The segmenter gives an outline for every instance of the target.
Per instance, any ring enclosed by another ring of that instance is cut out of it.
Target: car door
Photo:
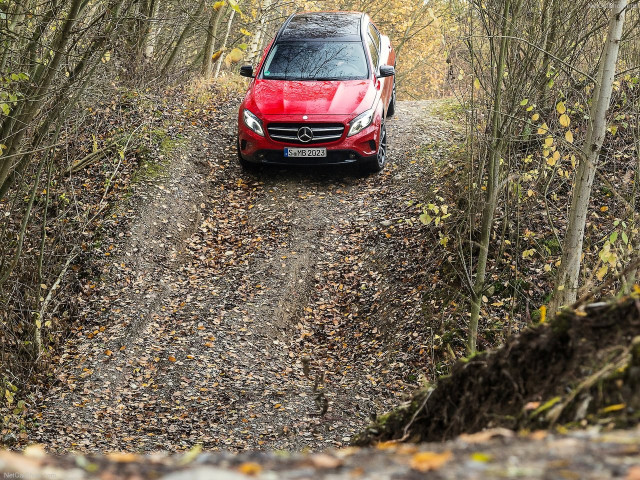
[[[369,22],[367,28],[367,45],[371,58],[376,78],[378,78],[379,68],[381,65],[385,65],[389,58],[389,52],[383,52],[383,46],[382,37],[373,23]],[[392,94],[393,82],[393,77],[389,77],[385,78],[379,78],[382,98],[383,98],[385,109],[385,113],[389,103]],[[389,46],[386,50],[390,50]]]

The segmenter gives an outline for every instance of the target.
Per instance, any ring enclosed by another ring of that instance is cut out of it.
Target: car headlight
[[[243,117],[245,125],[250,129],[257,134],[261,136],[265,136],[261,121],[258,118],[258,117],[248,110],[244,109],[243,113]]]
[[[374,116],[374,109],[371,109],[364,112],[351,121],[350,124],[351,125],[347,136],[351,136],[358,133],[371,124]]]

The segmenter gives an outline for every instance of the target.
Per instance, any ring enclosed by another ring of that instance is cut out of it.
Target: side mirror
[[[244,77],[254,78],[253,77],[253,66],[251,65],[245,65],[240,67],[240,75]]]
[[[377,75],[381,78],[394,76],[395,74],[395,69],[393,66],[387,65],[381,65],[379,69],[379,75]]]

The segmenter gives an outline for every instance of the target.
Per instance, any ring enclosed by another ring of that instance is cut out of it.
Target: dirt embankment
[[[504,427],[517,430],[582,428],[592,425],[606,429],[637,426],[640,414],[640,291],[617,302],[591,304],[580,310],[562,312],[550,323],[526,330],[497,351],[479,354],[458,363],[449,376],[439,381],[436,387],[418,392],[407,404],[382,417],[356,440],[360,444],[395,439],[418,441],[438,441],[452,438],[464,432],[476,432],[486,428]]]
[[[114,215],[94,264],[98,275],[89,281],[79,301],[81,313],[56,369],[56,383],[42,399],[29,440],[44,443],[54,450],[121,451],[184,450],[200,443],[205,449],[317,449],[348,444],[376,413],[389,410],[416,388],[419,375],[429,375],[432,331],[423,313],[424,286],[439,266],[428,259],[439,237],[416,221],[416,204],[429,196],[435,178],[423,175],[440,160],[424,145],[449,145],[457,140],[452,126],[437,115],[441,102],[399,102],[396,116],[389,121],[390,165],[381,175],[366,176],[351,168],[311,169],[268,168],[252,174],[241,172],[235,157],[235,105],[230,105],[212,121],[210,131],[190,129],[172,152],[166,168]]]

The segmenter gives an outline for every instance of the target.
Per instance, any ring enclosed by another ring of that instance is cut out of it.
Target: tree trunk
[[[193,28],[195,22],[201,14],[206,4],[206,0],[201,0],[194,15],[189,18],[182,31],[182,32],[163,67],[161,71],[161,75],[166,75],[172,67],[179,52],[186,39],[190,34]]]
[[[233,22],[235,14],[235,10],[232,9],[227,25],[227,29],[221,48],[223,50],[225,49]],[[214,75],[214,79],[218,77],[223,59],[223,55],[220,55],[217,61],[216,67]]]
[[[143,62],[148,62],[152,59],[154,52],[159,29],[158,28],[157,18],[160,5],[160,0],[145,0],[141,2],[140,11],[140,16],[138,28],[137,48],[136,57],[138,66]]]
[[[260,16],[260,20],[255,32],[252,38],[249,48],[249,54],[247,58],[248,63],[253,63],[256,58],[260,52],[260,47],[262,43],[262,40],[265,34],[266,24],[266,11],[271,7],[272,1],[270,0],[264,0],[261,7]]]
[[[592,186],[597,167],[598,158],[606,131],[606,116],[610,102],[621,36],[624,22],[627,0],[614,0],[604,53],[600,66],[597,79],[599,83],[595,86],[590,113],[590,120],[573,190],[567,229],[563,243],[563,252],[561,264],[557,275],[555,288],[550,307],[551,312],[555,313],[559,308],[572,304],[576,300],[586,218]]]
[[[212,57],[215,49],[215,45],[217,37],[217,31],[223,14],[225,10],[225,6],[221,6],[216,12],[213,8],[209,20],[209,25],[207,31],[207,36],[203,52],[203,56],[202,75],[206,78],[210,78],[213,70],[213,62]]]
[[[54,54],[51,60],[46,66],[42,64],[38,66],[31,78],[34,85],[25,96],[25,100],[12,115],[5,120],[0,136],[7,147],[4,158],[0,159],[0,185],[4,184],[11,171],[12,163],[10,159],[14,157],[27,130],[22,126],[30,124],[45,100],[50,86],[65,53],[65,48],[71,36],[71,30],[77,19],[83,0],[73,0],[68,13],[52,44],[51,50]]]
[[[507,50],[509,43],[508,35],[509,25],[508,21],[511,4],[511,0],[505,0],[502,19],[501,32],[502,37],[500,41],[491,124],[491,142],[488,153],[489,159],[487,185],[485,196],[485,201],[482,216],[480,246],[472,297],[471,314],[469,326],[468,348],[470,355],[476,352],[476,346],[479,315],[485,283],[486,269],[491,232],[498,196],[500,172],[500,164],[502,141],[500,133],[502,88],[504,77]]]

